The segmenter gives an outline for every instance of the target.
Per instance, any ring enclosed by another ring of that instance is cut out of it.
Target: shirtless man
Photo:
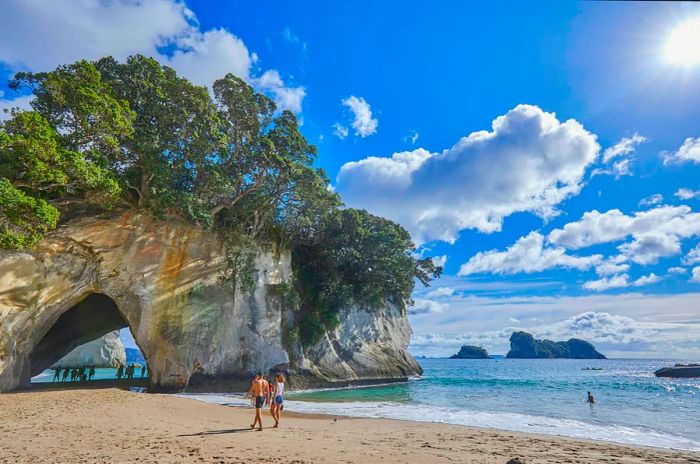
[[[249,395],[254,400],[255,406],[255,419],[250,429],[255,429],[256,424],[258,424],[258,431],[262,431],[261,409],[269,402],[269,384],[263,377],[262,372],[258,372],[255,377],[247,394],[246,399]]]

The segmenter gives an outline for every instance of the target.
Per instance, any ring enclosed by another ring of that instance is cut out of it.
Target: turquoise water
[[[288,393],[285,405],[287,410],[367,417],[377,417],[449,423],[603,440],[633,444],[700,451],[700,379],[664,379],[655,377],[652,371],[677,361],[662,360],[470,360],[423,359],[424,377],[407,383],[373,387]],[[247,404],[242,399],[225,395],[185,395],[200,400],[238,406]],[[585,403],[586,391],[591,391],[598,402],[592,409]],[[587,367],[596,367],[604,370],[581,370]]]
[[[95,375],[92,380],[112,380],[116,379],[117,368],[96,368]],[[54,371],[50,369],[48,369],[43,372],[32,378],[31,381],[33,383],[44,383],[53,381]],[[140,378],[141,372],[140,368],[137,368],[134,375],[134,379]]]

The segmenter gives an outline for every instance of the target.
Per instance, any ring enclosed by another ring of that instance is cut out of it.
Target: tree
[[[122,63],[108,56],[93,63],[81,61],[42,73],[18,73],[10,84],[13,89],[29,89],[33,92],[32,111],[16,112],[0,128],[0,248],[28,249],[58,224],[60,212],[85,202],[108,208],[117,202],[158,215],[175,214],[219,234],[226,246],[229,276],[235,289],[243,289],[253,274],[253,258],[260,248],[272,243],[292,250],[300,307],[296,318],[304,343],[309,344],[337,325],[340,309],[355,304],[378,312],[391,303],[405,309],[416,281],[426,285],[442,271],[428,258],[416,258],[415,248],[407,231],[397,224],[361,210],[343,209],[339,196],[330,190],[326,172],[313,166],[318,150],[301,134],[296,116],[288,111],[277,112],[274,102],[231,73],[213,83],[212,94],[150,58],[135,54]]]
[[[301,339],[307,345],[316,342],[325,331],[333,329],[339,322],[338,316],[340,309],[355,305],[375,310],[382,310],[388,303],[403,307],[413,303],[410,297],[416,278],[426,286],[430,279],[439,277],[443,268],[434,265],[431,259],[415,260],[415,247],[407,231],[399,225],[391,221],[371,214],[363,210],[343,209],[329,212],[310,241],[297,243],[293,250],[293,262],[301,297]]]
[[[93,64],[83,60],[70,65],[60,66],[55,71],[38,73],[19,72],[9,84],[10,88],[17,90],[24,88],[30,89],[35,97],[30,104],[34,110],[48,121],[49,125],[60,135],[62,148],[82,153],[88,160],[103,164],[108,160],[111,167],[120,161],[120,140],[131,135],[134,115],[125,101],[114,96],[111,88]]]
[[[13,187],[8,179],[0,178],[0,248],[15,249],[27,249],[35,245],[43,236],[47,232],[56,227],[59,216],[58,210],[43,200],[34,198]]]
[[[124,187],[138,207],[145,207],[162,214],[168,211],[179,210],[186,213],[198,209],[193,204],[194,192],[202,181],[207,165],[216,155],[216,149],[220,143],[217,111],[205,87],[194,85],[185,79],[178,76],[174,70],[142,55],[134,55],[121,64],[109,56],[94,63],[96,68],[116,99],[127,102],[130,110],[134,112],[133,133],[120,138],[120,155],[111,161],[112,167],[119,175]]]
[[[118,184],[109,171],[80,152],[65,148],[63,143],[64,139],[50,123],[35,110],[16,113],[0,127],[0,176],[9,179],[15,187],[35,197],[49,200],[70,202],[85,201],[98,204],[109,205],[118,199],[120,192]]]

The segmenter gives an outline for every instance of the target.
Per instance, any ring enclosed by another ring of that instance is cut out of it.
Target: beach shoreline
[[[393,463],[416,462],[436,463],[463,462],[490,464],[502,464],[517,456],[527,463],[556,464],[566,462],[605,463],[656,463],[661,464],[700,463],[700,453],[619,444],[608,442],[436,423],[284,412],[281,429],[271,429],[272,419],[266,411],[263,418],[266,429],[262,432],[250,431],[253,409],[212,404],[172,395],[136,393],[117,389],[88,390],[72,389],[20,392],[0,395],[0,463],[79,462],[85,463],[124,462],[180,463],[187,462],[245,463],[254,461],[276,463],[362,463],[379,461]]]

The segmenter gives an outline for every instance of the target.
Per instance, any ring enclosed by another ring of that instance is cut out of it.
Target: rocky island
[[[672,367],[666,367],[656,370],[654,374],[658,377],[685,378],[700,378],[700,364],[676,364]]]
[[[459,351],[459,352],[451,356],[450,355],[450,359],[489,359],[489,356],[487,352],[484,348],[471,345],[463,345]]]
[[[236,390],[248,383],[252,372],[284,371],[292,387],[352,385],[403,380],[422,371],[407,349],[411,330],[406,313],[415,281],[426,285],[442,271],[429,257],[417,258],[409,233],[392,221],[343,206],[323,171],[312,166],[317,150],[300,134],[294,113],[277,110],[273,101],[230,73],[214,83],[211,89],[194,85],[153,59],[138,55],[121,62],[109,57],[94,62],[80,61],[43,73],[18,73],[9,86],[33,92],[32,110],[12,112],[0,125],[0,391],[14,390],[82,344],[128,326],[148,365],[150,390]]]
[[[507,355],[507,358],[522,358],[526,359],[547,358],[593,359],[607,359],[604,355],[598,352],[591,343],[583,340],[573,338],[566,341],[555,342],[547,339],[540,340],[536,339],[530,334],[525,332],[519,331],[512,334],[510,338],[510,350]]]

